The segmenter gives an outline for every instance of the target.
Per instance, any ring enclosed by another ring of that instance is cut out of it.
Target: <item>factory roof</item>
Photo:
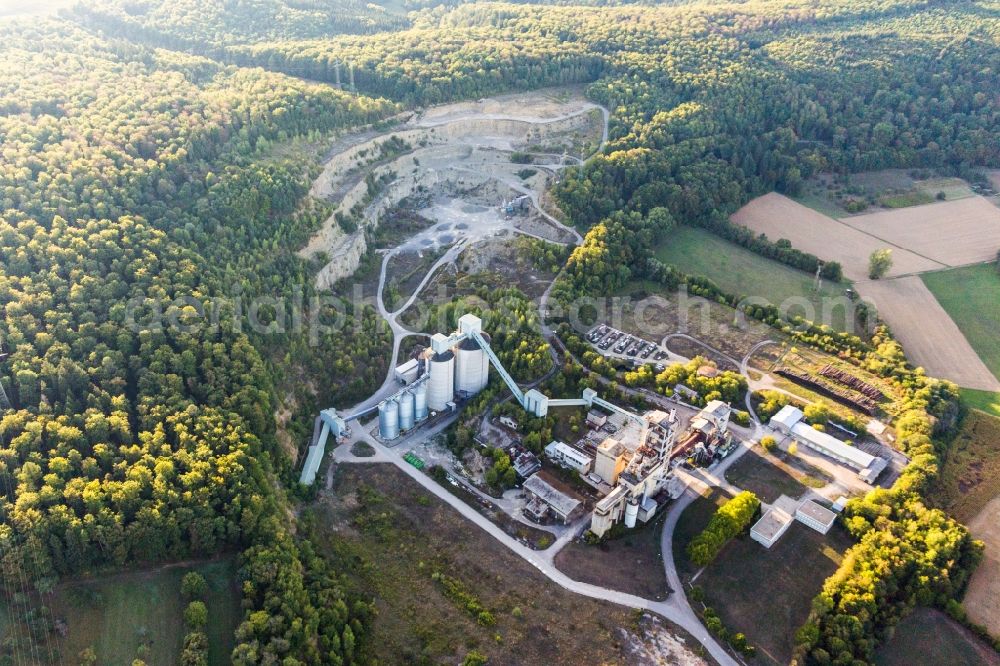
[[[580,505],[579,501],[564,494],[543,479],[536,473],[524,481],[523,488],[546,503],[551,509],[561,516],[566,517],[573,513]]]
[[[833,457],[843,459],[859,469],[868,468],[877,458],[859,449],[849,445],[826,433],[817,430],[805,422],[798,422],[792,426],[791,430],[794,435],[812,445],[822,452],[827,452]]]
[[[713,400],[708,402],[706,406],[701,410],[701,414],[706,415],[710,415],[716,418],[723,418],[729,415],[732,410],[731,406],[727,403],[720,400]]]
[[[407,361],[401,364],[396,367],[396,372],[404,372],[411,369],[416,369],[418,366],[418,362],[415,358]]]
[[[767,540],[770,541],[783,532],[787,524],[792,520],[792,516],[780,509],[772,508],[765,512],[761,518],[751,527],[752,531],[760,535]]]
[[[597,448],[599,452],[602,452],[611,457],[616,457],[623,454],[628,449],[618,439],[611,437],[606,437]]]
[[[670,415],[661,410],[653,410],[646,413],[644,416],[647,422],[666,426],[670,424]]]
[[[826,526],[832,525],[836,518],[836,514],[832,511],[824,507],[812,500],[805,500],[798,508],[795,512]]]
[[[803,419],[804,413],[799,409],[791,405],[786,405],[776,414],[771,418],[770,422],[771,426],[780,425],[789,430]]]
[[[454,354],[452,350],[449,349],[442,353],[434,353],[431,360],[435,362],[445,362],[454,358]]]

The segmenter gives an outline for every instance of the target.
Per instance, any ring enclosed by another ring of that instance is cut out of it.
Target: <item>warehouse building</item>
[[[752,539],[760,543],[766,548],[771,548],[788,529],[793,521],[793,517],[785,511],[777,507],[773,507],[764,513],[762,517],[752,526],[750,534]]]
[[[850,446],[826,433],[817,430],[803,420],[805,416],[801,410],[791,405],[787,405],[772,417],[769,424],[772,429],[791,437],[803,445],[856,470],[860,479],[873,486],[878,477],[888,464],[887,460],[873,456],[857,448]]]

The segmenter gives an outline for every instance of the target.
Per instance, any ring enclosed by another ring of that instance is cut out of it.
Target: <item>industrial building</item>
[[[828,533],[836,519],[836,513],[812,500],[806,500],[797,509],[795,515],[796,519],[813,529],[822,534]]]
[[[804,421],[804,413],[799,409],[791,405],[787,405],[771,418],[769,424],[772,429],[791,437],[800,443],[856,470],[860,478],[870,485],[874,485],[875,481],[888,464],[887,460],[869,454],[857,448],[850,446],[826,433],[814,428]]]
[[[523,488],[530,499],[524,510],[526,514],[538,521],[544,520],[551,513],[564,523],[570,522],[581,505],[581,502],[563,493],[547,482],[536,473],[524,481]]]
[[[637,439],[608,437],[597,448],[594,473],[614,488],[595,505],[590,530],[599,537],[604,535],[614,524],[623,520],[627,528],[633,528],[639,521],[646,522],[655,514],[659,504],[654,498],[667,488],[672,476],[670,472],[671,453],[677,436],[677,420],[675,412],[667,413],[655,409],[642,416],[624,412],[640,425],[639,435]]]
[[[827,534],[836,520],[836,513],[828,509],[810,498],[800,503],[785,495],[781,495],[774,503],[751,528],[751,538],[760,543],[766,548],[771,548],[789,528],[793,522],[797,521],[822,534]]]
[[[712,400],[691,420],[689,429],[673,452],[672,457],[692,458],[697,463],[709,463],[718,451],[728,451],[731,443],[731,436],[728,430],[732,409],[729,404],[718,400]]]
[[[481,331],[481,319],[468,313],[459,319],[459,328],[452,336],[432,335],[430,346],[419,359],[413,359],[397,367],[395,373],[396,379],[409,386],[379,404],[379,435],[384,440],[392,440],[427,419],[429,412],[443,412],[454,408],[456,398],[468,398],[481,391],[488,384],[490,360],[488,354],[489,336]]]
[[[585,474],[589,472],[593,463],[593,459],[582,452],[560,441],[552,441],[545,448],[546,455],[554,462],[562,466],[576,471],[581,474]]]
[[[771,548],[787,530],[793,521],[792,515],[782,509],[775,506],[767,510],[763,515],[751,528],[750,534],[752,539],[760,543],[766,548]]]

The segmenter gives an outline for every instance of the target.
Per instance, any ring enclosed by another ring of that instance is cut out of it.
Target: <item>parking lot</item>
[[[665,363],[670,357],[670,353],[658,344],[631,335],[603,324],[597,326],[587,333],[587,340],[606,356],[630,360],[637,364],[650,363],[656,363],[656,371],[662,371],[665,367]]]

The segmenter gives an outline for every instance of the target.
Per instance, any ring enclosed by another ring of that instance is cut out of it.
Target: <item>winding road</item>
[[[349,441],[337,447],[333,453],[334,460],[343,463],[392,464],[432,494],[450,506],[562,588],[581,595],[656,614],[681,627],[694,637],[720,666],[739,666],[728,650],[709,633],[687,600],[673,560],[672,539],[674,529],[682,512],[699,494],[696,489],[718,484],[725,471],[749,449],[746,443],[715,468],[712,475],[676,470],[688,487],[680,498],[669,507],[661,539],[663,564],[671,593],[665,601],[658,601],[574,580],[554,566],[555,555],[578,534],[586,521],[581,521],[563,532],[549,548],[543,551],[535,551],[510,536],[494,523],[425,474],[403,460],[400,455],[371,436],[372,423],[353,428]],[[344,411],[345,418],[368,411],[400,388],[394,376],[402,341],[409,336],[425,334],[410,330],[397,320],[415,301],[436,273],[444,267],[455,262],[471,242],[472,238],[463,238],[446,251],[430,268],[407,300],[391,313],[385,306],[384,295],[388,263],[401,251],[398,247],[383,253],[376,299],[378,313],[388,323],[393,335],[393,348],[386,378],[380,388],[367,399]],[[558,275],[540,297],[538,304],[543,335],[549,340],[555,371],[560,367],[554,344],[556,337],[545,321],[549,298]],[[537,210],[550,222],[572,234],[577,244],[583,240],[577,231],[566,226],[540,208],[537,193],[515,184],[506,183],[514,189],[528,195]],[[746,376],[750,356],[771,340],[756,344],[741,362],[713,349],[716,353],[728,359]],[[376,451],[372,457],[357,457],[351,451],[352,443],[364,441]],[[425,440],[448,426],[451,420],[443,420],[429,429],[415,434],[414,438]],[[596,152],[600,152],[607,142],[609,114],[606,108],[592,105],[601,110],[603,118],[602,140]],[[666,405],[664,397],[636,389],[623,388]],[[755,432],[762,428],[755,413],[750,409]],[[455,121],[445,118],[431,124],[438,125]],[[407,448],[405,440],[394,448],[400,450]],[[505,116],[490,115],[490,119],[509,119]],[[525,119],[510,116],[511,121]],[[689,338],[695,342],[704,345],[700,340]]]

